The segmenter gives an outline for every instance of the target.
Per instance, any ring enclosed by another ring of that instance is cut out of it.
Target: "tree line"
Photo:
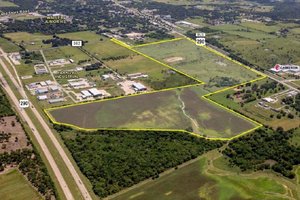
[[[136,131],[116,131],[98,131],[91,133],[82,132],[62,134],[63,139],[83,174],[89,179],[93,186],[93,190],[98,196],[103,197],[113,194],[123,189],[134,185],[148,178],[158,178],[160,173],[168,169],[175,167],[208,151],[222,146],[224,142],[218,141],[211,141],[181,132]],[[65,130],[69,128],[61,127],[56,125],[56,129]]]
[[[228,158],[231,165],[234,166],[238,166],[242,171],[251,170],[269,170],[269,169],[281,174],[286,177],[290,178],[294,178],[295,174],[292,167],[300,164],[300,147],[291,144],[290,141],[297,130],[283,131],[282,127],[275,130],[265,128],[261,128],[248,135],[235,139],[229,142],[228,146],[222,153]]]

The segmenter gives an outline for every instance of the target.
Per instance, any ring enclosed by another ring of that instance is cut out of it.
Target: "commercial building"
[[[47,95],[41,95],[37,97],[39,101],[40,99],[40,101],[47,100],[48,99]]]
[[[286,72],[295,73],[300,72],[300,66],[296,65],[283,65],[277,64],[272,68],[270,70],[277,73],[280,72]]]
[[[44,94],[48,93],[48,89],[46,88],[39,88],[36,90],[36,94]]]
[[[135,91],[143,91],[147,90],[146,86],[142,85],[144,84],[138,83],[133,83],[132,86]]]
[[[35,72],[37,75],[46,74],[48,73],[48,71],[45,65],[43,64],[39,64],[34,66]]]
[[[97,97],[102,96],[102,94],[98,89],[94,88],[87,90],[94,96],[92,97]]]
[[[82,97],[83,99],[87,98],[92,97],[92,95],[89,91],[85,90],[83,90],[82,92],[81,90]]]
[[[57,103],[65,101],[64,98],[59,98],[57,99],[51,99],[48,101],[50,104]]]

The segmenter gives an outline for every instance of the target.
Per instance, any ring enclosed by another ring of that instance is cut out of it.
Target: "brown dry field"
[[[0,153],[14,151],[19,149],[30,148],[31,148],[31,146],[27,146],[28,139],[20,123],[16,121],[16,117],[15,116],[11,116],[9,117],[4,117],[0,118],[0,135],[2,135],[4,133],[9,134],[7,133],[11,133],[11,137],[9,138],[8,142],[4,141],[3,140],[0,144]],[[16,122],[15,123],[15,126],[12,126],[12,121]],[[15,139],[17,136],[18,140],[16,143]]]

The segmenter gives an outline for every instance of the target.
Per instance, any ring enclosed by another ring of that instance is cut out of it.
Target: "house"
[[[133,89],[136,91],[143,91],[147,90],[146,86],[142,85],[144,84],[139,83],[136,83],[132,84]]]
[[[264,98],[262,100],[269,103],[274,103],[276,101],[272,98],[268,97]]]
[[[111,77],[109,75],[105,74],[103,76],[102,74],[102,79],[105,80],[109,79]]]

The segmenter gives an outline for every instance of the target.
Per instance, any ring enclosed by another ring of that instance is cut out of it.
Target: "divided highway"
[[[55,147],[59,153],[66,165],[78,187],[82,196],[86,200],[92,200],[92,199],[87,189],[83,183],[79,175],[75,169],[72,163],[65,152],[63,148],[60,144],[52,131],[39,112],[36,110],[34,105],[32,105],[26,109],[30,109],[34,114],[46,133],[47,133]],[[65,195],[68,200],[75,200],[59,169],[56,163],[47,146],[38,132],[35,126],[28,115],[24,109],[17,109],[22,118],[27,122],[29,126],[32,130],[48,161],[49,161],[50,165],[54,172]],[[28,99],[26,93],[24,89],[16,80],[9,70],[5,63],[0,58],[0,64],[3,68],[9,77],[24,99]],[[19,108],[19,101],[15,95],[12,88],[8,84],[4,84],[3,87],[4,89],[12,100],[16,108]],[[9,59],[8,58],[5,53],[0,48],[0,52],[5,59]],[[6,82],[2,74],[0,74],[4,83]]]

